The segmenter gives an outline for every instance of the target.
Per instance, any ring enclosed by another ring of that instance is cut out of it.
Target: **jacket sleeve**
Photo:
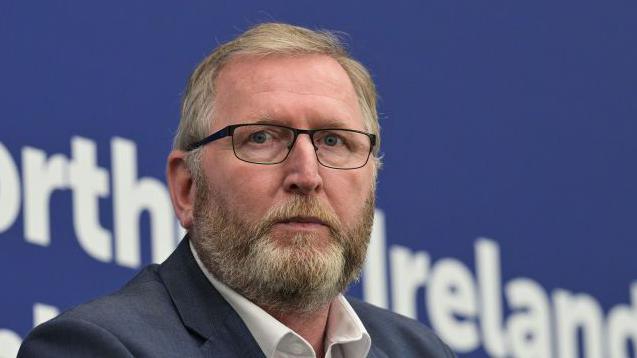
[[[23,342],[17,356],[19,358],[42,357],[133,357],[133,355],[116,336],[107,330],[93,323],[84,320],[72,318],[58,318],[36,327]]]

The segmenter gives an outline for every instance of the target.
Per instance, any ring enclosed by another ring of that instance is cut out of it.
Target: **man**
[[[335,35],[282,24],[261,24],[218,48],[197,67],[190,79],[183,101],[182,116],[172,152],[168,157],[167,178],[176,215],[189,234],[165,263],[148,267],[118,292],[74,309],[35,329],[20,349],[19,356],[191,357],[195,356],[244,357],[446,357],[454,354],[430,331],[417,322],[341,295],[349,283],[358,277],[364,258],[373,220],[374,196],[380,142],[374,84],[363,66],[349,57]]]

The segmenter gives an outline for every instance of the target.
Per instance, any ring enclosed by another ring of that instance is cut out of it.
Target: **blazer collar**
[[[177,248],[165,262],[160,265],[159,274],[182,320],[183,324],[206,340],[202,347],[204,351],[214,352],[220,356],[240,356],[263,357],[263,353],[247,328],[238,315],[206,278],[195,261],[190,250],[188,235],[186,235]]]

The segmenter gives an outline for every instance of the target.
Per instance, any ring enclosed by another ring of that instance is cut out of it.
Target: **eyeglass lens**
[[[239,159],[253,163],[266,164],[272,164],[279,163],[285,160],[293,145],[295,134],[293,129],[271,125],[247,125],[235,128],[233,135],[233,147],[236,155]],[[361,167],[367,162],[370,151],[371,143],[370,138],[365,134],[353,131],[341,129],[326,129],[314,131],[313,140],[319,162],[325,166],[344,169]]]

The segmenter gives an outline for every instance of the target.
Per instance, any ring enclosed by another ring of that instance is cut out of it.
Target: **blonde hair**
[[[218,47],[199,64],[189,78],[182,101],[181,118],[173,144],[173,149],[186,150],[187,146],[209,135],[210,126],[213,116],[215,89],[215,80],[223,66],[230,61],[233,56],[240,55],[307,55],[318,54],[327,55],[338,61],[350,78],[358,98],[365,125],[369,131],[377,136],[376,146],[373,150],[376,158],[380,144],[378,117],[376,106],[377,96],[375,86],[369,73],[364,66],[350,56],[341,40],[336,33],[324,30],[316,31],[283,23],[264,23],[253,27],[233,40]]]

